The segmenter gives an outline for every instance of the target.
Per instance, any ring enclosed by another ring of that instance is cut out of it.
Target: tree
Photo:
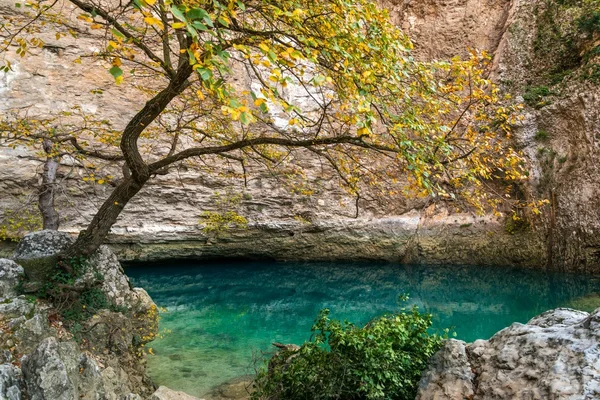
[[[55,25],[57,38],[78,33],[72,27],[78,22],[96,31],[101,50],[73,61],[106,60],[117,85],[142,87],[150,99],[122,129],[105,128],[101,133],[72,130],[55,136],[32,129],[21,132],[18,141],[52,140],[76,153],[114,161],[124,160],[123,174],[90,223],[67,253],[89,255],[98,248],[129,201],[157,174],[166,174],[173,165],[192,158],[225,158],[239,163],[245,174],[249,164],[282,171],[292,163],[290,155],[305,152],[328,162],[351,193],[358,193],[362,187],[378,186],[389,195],[414,194],[452,200],[462,198],[481,210],[487,204],[496,205],[505,192],[492,199],[484,189],[491,179],[514,182],[524,178],[521,156],[506,143],[517,106],[504,105],[498,90],[485,76],[486,55],[473,52],[469,60],[454,59],[448,62],[417,62],[411,55],[412,45],[408,37],[391,24],[387,14],[368,0],[133,0],[128,2],[104,0],[64,0],[77,9],[75,22],[60,0],[27,2],[31,10],[25,21],[11,20],[4,24],[4,71],[10,71],[12,48],[22,57],[43,44],[38,34],[41,24]],[[231,79],[242,70],[252,78],[250,87],[237,87]],[[106,146],[100,151],[84,144],[93,136]],[[5,123],[5,135],[10,136],[12,120]]]

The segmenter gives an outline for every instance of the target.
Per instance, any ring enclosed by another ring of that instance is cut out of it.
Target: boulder
[[[75,285],[84,286],[93,286],[99,283],[102,291],[110,302],[116,306],[134,308],[136,312],[146,312],[155,305],[143,289],[132,289],[128,279],[116,256],[107,246],[101,246],[85,263],[82,276],[79,277]],[[44,230],[26,235],[14,251],[14,259],[24,267],[26,273],[30,280],[45,281],[51,273],[56,271],[56,255],[75,241],[69,233],[49,230]]]
[[[591,314],[569,309],[560,308],[542,314],[525,324],[516,323],[500,331],[489,340],[479,340],[469,345],[459,341],[450,341],[433,357],[428,370],[422,376],[417,396],[417,400],[462,400],[466,398],[477,400],[492,399],[496,400],[523,399],[588,400],[600,398],[600,308]]]
[[[31,400],[70,400],[79,398],[76,383],[73,378],[79,373],[80,357],[77,344],[73,342],[59,343],[53,336],[42,341],[33,353],[27,356],[22,359],[22,369],[29,395]]]
[[[75,399],[92,400],[102,399],[109,400],[119,400],[123,398],[135,399],[128,384],[129,378],[123,369],[108,367],[102,369],[94,359],[87,354],[79,351],[78,345],[74,342],[58,342],[53,336],[42,341],[32,354],[23,358],[22,363],[22,369],[26,386],[31,400],[71,400]]]
[[[34,309],[34,305],[30,302],[23,296],[18,297],[6,299],[0,302],[0,314],[5,318],[17,318],[23,316],[27,316],[32,314]]]
[[[465,342],[457,340],[449,339],[444,345],[431,359],[428,370],[423,374],[419,386],[419,394],[416,399],[461,399],[469,398],[474,394],[472,381],[474,377],[468,359]]]
[[[31,233],[23,237],[16,248],[13,254],[14,260],[24,268],[24,272],[31,281],[44,282],[56,271],[55,267],[58,260],[56,255],[65,249],[74,242],[74,238],[69,234],[62,232],[50,230],[44,230]]]
[[[14,252],[13,257],[17,260],[33,259],[43,257],[50,256],[60,252],[67,248],[75,239],[68,233],[52,230],[44,230],[31,233],[22,238]]]

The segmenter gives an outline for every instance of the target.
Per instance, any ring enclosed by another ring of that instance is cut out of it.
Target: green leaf
[[[207,26],[198,21],[194,21],[192,24],[193,26],[199,30],[203,31],[207,31],[208,30]]]
[[[114,36],[120,39],[125,39],[125,36],[120,32],[114,28],[112,28],[111,32],[112,32]]]
[[[199,68],[198,67],[197,72],[200,76],[202,80],[206,81],[210,79],[212,77],[212,73],[209,69],[203,68]]]
[[[196,59],[193,53],[190,49],[187,49],[187,52],[189,56],[190,62],[191,66],[192,65],[196,64]]]
[[[110,68],[109,73],[116,79],[121,76],[123,75],[123,73],[122,69],[116,66],[112,66],[114,67]]]
[[[187,22],[186,18],[183,12],[175,5],[174,4],[171,8],[171,13],[172,13],[174,17],[183,22]]]
[[[191,20],[199,20],[204,19],[208,16],[210,20],[209,14],[203,9],[201,8],[193,8],[186,13],[186,17]]]
[[[250,117],[247,112],[242,112],[240,116],[240,122],[242,122],[242,124],[247,125],[250,123]]]

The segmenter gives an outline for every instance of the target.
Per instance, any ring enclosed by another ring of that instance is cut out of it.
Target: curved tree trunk
[[[39,190],[38,201],[38,207],[43,219],[43,229],[58,230],[59,224],[59,215],[55,207],[56,177],[57,171],[59,164],[59,156],[52,155],[53,145],[51,141],[46,138],[43,143],[44,150],[47,155],[42,176],[42,183]]]
[[[123,180],[113,191],[94,216],[92,220],[85,230],[81,231],[75,243],[67,249],[63,255],[63,259],[81,255],[88,256],[94,253],[101,245],[126,204],[141,190],[146,181],[140,182],[136,181],[130,177]]]
[[[140,153],[137,142],[142,132],[159,116],[172,100],[180,94],[186,87],[188,79],[193,71],[192,67],[188,62],[184,62],[179,67],[175,75],[171,78],[169,85],[151,99],[145,105],[132,119],[125,128],[121,138],[120,147],[126,162],[125,177],[102,205],[85,230],[80,233],[75,243],[63,253],[62,258],[67,259],[77,256],[88,256],[94,253],[101,245],[126,204],[138,193],[151,176],[149,168]],[[64,269],[69,272],[70,267],[68,266]]]

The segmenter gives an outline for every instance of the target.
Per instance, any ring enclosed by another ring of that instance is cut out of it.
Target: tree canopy
[[[144,91],[148,100],[123,128],[85,113],[78,119],[68,110],[57,111],[72,118],[57,128],[55,116],[5,116],[1,127],[3,140],[35,145],[43,140],[54,142],[56,151],[124,164],[123,176],[114,179],[115,188],[71,250],[88,255],[99,246],[129,200],[156,174],[166,174],[173,165],[188,159],[219,157],[238,162],[245,174],[248,164],[273,170],[302,172],[293,155],[300,152],[327,161],[350,193],[359,193],[362,187],[377,187],[388,196],[420,195],[455,201],[462,200],[480,210],[497,204],[509,191],[490,195],[486,187],[491,180],[513,182],[525,179],[522,157],[509,145],[510,126],[516,122],[518,107],[501,96],[497,87],[487,78],[487,54],[473,51],[470,58],[428,62],[417,61],[411,54],[413,46],[409,38],[391,23],[387,13],[368,0],[149,0],[71,0],[29,1],[23,18],[6,18],[2,26],[3,44],[0,48],[4,71],[9,71],[15,63],[44,44],[40,34],[41,26],[54,26],[57,41],[68,35],[78,38],[77,24],[90,30],[98,44],[96,51],[71,61],[78,63],[104,62],[119,88],[134,87]]]

